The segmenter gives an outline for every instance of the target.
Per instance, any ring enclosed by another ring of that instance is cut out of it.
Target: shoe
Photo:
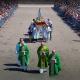
[[[40,69],[40,73],[42,74],[44,72],[43,69]]]

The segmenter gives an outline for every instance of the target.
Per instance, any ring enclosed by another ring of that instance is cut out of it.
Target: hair
[[[48,22],[50,20],[48,17]]]
[[[23,39],[24,38],[20,38],[20,43],[22,39],[24,41]]]

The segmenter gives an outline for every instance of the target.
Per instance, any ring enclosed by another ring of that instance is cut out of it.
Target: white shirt
[[[49,31],[50,33],[51,29],[48,25],[47,31]]]
[[[49,23],[52,25],[52,21],[50,19]]]

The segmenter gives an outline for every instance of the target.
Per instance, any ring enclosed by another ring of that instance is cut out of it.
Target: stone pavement
[[[26,33],[29,26],[33,18],[35,18],[37,15],[39,7],[40,8],[39,4],[38,6],[32,5],[30,5],[34,7],[26,6],[28,5],[21,7],[21,4],[15,12],[13,16],[4,24],[3,28],[0,29],[0,80],[79,80],[80,76],[80,53],[80,37],[77,36],[69,27],[69,26],[64,23],[60,18],[55,11],[51,9],[51,7],[52,5],[49,6],[49,4],[47,7],[43,5],[41,5],[41,11],[44,18],[49,18],[53,21],[53,25],[54,27],[52,37],[53,35],[52,41],[48,41],[48,42],[44,44],[48,45],[50,50],[53,50],[51,49],[56,48],[59,52],[60,50],[62,62],[62,70],[59,74],[58,76],[52,77],[54,78],[49,77],[48,72],[43,73],[45,74],[40,74],[36,72],[29,72],[29,73],[21,71],[17,65],[16,66],[17,61],[15,51],[15,46],[17,42],[18,42],[21,37],[25,38],[26,37],[22,34]],[[37,52],[36,54],[37,49],[40,44],[39,42],[35,43],[28,43],[28,45],[30,49],[31,53],[31,57],[30,64],[29,66],[31,70],[35,70],[38,69],[37,66]]]

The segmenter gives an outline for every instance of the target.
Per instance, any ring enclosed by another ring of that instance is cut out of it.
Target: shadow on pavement
[[[71,41],[80,42],[80,40],[73,40]]]
[[[39,70],[24,70],[20,68],[7,68],[3,70],[13,71],[17,71],[29,73],[39,73]]]
[[[30,73],[39,73],[39,71],[40,70],[31,68],[27,70],[22,69],[18,64],[14,63],[11,63],[7,64],[3,64],[8,67],[10,67],[3,70],[13,71],[17,71]]]
[[[39,70],[27,70],[27,73],[39,73]]]
[[[19,68],[7,68],[3,70],[13,71],[17,71],[24,72],[24,70]]]
[[[32,39],[31,42],[29,38],[24,38],[24,42],[27,43],[31,43],[42,42],[46,42],[46,40],[40,39]]]
[[[28,38],[24,38],[24,42],[27,43],[36,43],[38,41],[35,39],[31,39],[31,40]]]
[[[19,65],[14,63],[15,64],[3,64],[6,66],[14,66],[19,67]]]

